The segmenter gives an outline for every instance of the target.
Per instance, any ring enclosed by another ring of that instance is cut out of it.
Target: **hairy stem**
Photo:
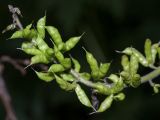
[[[160,74],[160,67],[158,67],[158,68],[147,74],[142,77],[141,78],[141,83],[143,83],[148,82],[148,81],[153,79],[159,76]]]
[[[78,81],[79,82],[89,87],[94,88],[95,88],[95,84],[92,82],[84,79],[80,76],[78,72],[77,72],[72,69],[71,68],[70,72]]]
[[[158,67],[158,68],[147,74],[141,77],[141,82],[142,84],[147,82],[159,76],[160,74],[160,67]],[[76,79],[77,77],[78,82],[79,82],[89,87],[94,88],[95,88],[95,84],[92,82],[84,79],[78,74],[80,73],[78,73],[72,69],[71,68],[70,72]],[[124,86],[125,89],[127,86]]]

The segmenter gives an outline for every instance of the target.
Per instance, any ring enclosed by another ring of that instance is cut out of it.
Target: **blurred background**
[[[7,5],[11,4],[20,8],[23,18],[20,19],[24,26],[29,24],[33,21],[36,21],[47,13],[47,25],[52,25],[58,28],[64,40],[66,40],[72,36],[81,35],[84,31],[85,33],[80,42],[77,46],[71,53],[75,58],[79,59],[84,71],[89,70],[84,56],[83,46],[89,51],[93,53],[97,60],[103,62],[107,61],[108,62],[112,61],[110,72],[118,73],[121,69],[120,62],[120,55],[115,52],[115,50],[123,50],[125,47],[132,46],[143,52],[144,39],[149,38],[154,42],[158,42],[160,39],[160,6],[159,8],[160,1],[156,0],[0,0],[0,31],[1,31],[12,22],[11,14],[9,13]],[[75,93],[71,92],[68,93],[60,89],[54,81],[50,83],[46,83],[38,79],[31,69],[27,69],[28,72],[26,76],[21,76],[19,71],[15,70],[12,65],[6,64],[4,76],[8,90],[12,98],[12,103],[19,120],[93,120],[115,120],[119,119],[126,120],[154,120],[159,118],[160,98],[160,94],[154,95],[151,87],[147,83],[136,89],[129,88],[124,91],[126,95],[126,99],[121,102],[114,102],[111,108],[104,113],[89,115],[92,111],[81,104],[76,97]],[[22,40],[5,40],[10,37],[12,32],[8,32],[4,34],[0,34],[0,55],[9,55],[15,58],[28,58],[25,54],[15,49],[21,46]],[[4,120],[5,112],[2,104],[0,102],[0,120]],[[140,74],[146,74],[150,70],[145,70],[141,67]]]

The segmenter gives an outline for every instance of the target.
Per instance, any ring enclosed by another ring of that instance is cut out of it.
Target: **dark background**
[[[88,65],[86,68],[86,62],[84,56],[84,52],[80,46],[85,46],[87,50],[93,53],[99,61],[112,61],[112,66],[110,72],[117,72],[121,69],[120,62],[120,55],[115,52],[115,50],[123,50],[125,47],[132,46],[143,52],[143,46],[146,38],[150,38],[154,42],[158,42],[160,39],[160,1],[156,0],[11,0],[0,0],[0,31],[1,31],[12,22],[11,15],[8,11],[7,5],[12,4],[20,8],[23,15],[22,22],[24,26],[31,23],[32,21],[36,21],[45,14],[47,10],[47,24],[52,25],[58,28],[64,40],[66,40],[72,36],[80,35],[84,32],[86,33],[82,38],[80,43],[71,53],[74,57],[78,58],[82,64],[83,70],[88,70]],[[4,75],[9,92],[12,98],[13,106],[19,119],[20,120],[94,120],[115,120],[119,119],[126,120],[153,120],[160,119],[159,115],[160,101],[160,94],[154,95],[152,90],[147,83],[136,89],[131,88],[125,89],[126,99],[121,102],[114,102],[110,109],[103,113],[92,115],[88,115],[92,110],[82,106],[76,97],[75,93],[71,92],[68,93],[60,89],[54,81],[50,83],[46,83],[38,79],[32,70],[28,69],[28,73],[25,77],[20,75],[19,71],[16,71],[11,65],[7,64]],[[0,55],[9,55],[16,58],[23,58],[27,57],[25,54],[15,49],[20,46],[22,40],[5,40],[11,36],[11,32],[3,34],[0,34]],[[0,120],[4,120],[5,113],[2,105],[0,102]],[[139,72],[143,75],[149,71],[142,69]]]

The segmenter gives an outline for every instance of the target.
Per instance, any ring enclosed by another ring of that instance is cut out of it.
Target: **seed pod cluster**
[[[123,71],[120,73],[121,75],[124,79],[125,84],[127,84],[133,87],[137,87],[139,86],[141,82],[140,79],[140,75],[138,74],[137,73],[139,66],[138,58],[133,54],[130,56],[130,61],[128,57],[129,56],[123,55],[122,58],[121,63],[123,67]]]
[[[124,100],[125,96],[124,93],[120,93],[116,95],[112,94],[108,95],[102,102],[99,107],[97,111],[96,109],[96,112],[103,112],[110,108],[112,104],[113,100],[117,100],[121,101]]]
[[[47,26],[45,27],[47,31],[51,37],[53,39],[51,39],[55,44],[58,48],[58,50],[62,50],[63,52],[70,51],[74,46],[75,48],[75,46],[79,41],[81,37],[81,36],[76,37],[72,37],[70,38],[65,42],[63,42],[60,34],[57,28],[56,28],[52,26]]]
[[[158,53],[160,59],[160,50],[159,43],[152,44],[150,39],[146,39],[145,46],[144,45],[145,56],[133,47],[128,47],[122,51],[123,54],[121,62],[123,69],[119,74],[111,74],[107,77],[106,75],[110,66],[110,63],[98,63],[96,59],[93,54],[84,49],[86,54],[86,59],[90,67],[91,72],[81,72],[81,65],[78,60],[72,57],[66,57],[66,53],[76,46],[82,36],[71,37],[67,41],[63,41],[58,29],[52,26],[46,26],[46,15],[38,20],[36,28],[33,28],[31,23],[22,30],[19,30],[14,33],[13,34],[10,39],[21,38],[27,39],[22,44],[20,49],[26,53],[32,56],[30,65],[37,64],[47,64],[48,69],[44,71],[36,71],[34,70],[38,78],[46,82],[50,82],[54,79],[60,87],[62,89],[66,91],[73,91],[76,93],[77,97],[82,104],[86,106],[94,109],[95,112],[103,112],[109,108],[114,100],[116,101],[120,101],[125,99],[125,94],[121,91],[127,86],[138,87],[141,83],[141,76],[137,72],[140,64],[146,67],[155,68],[155,61]],[[92,103],[91,103],[89,98],[86,93],[80,85],[79,82],[80,82],[92,88],[93,92],[107,96],[104,100],[100,105],[98,109],[93,108]],[[50,45],[45,41],[46,35],[45,31],[47,31],[51,38],[52,45]],[[152,86],[155,93],[158,93],[160,85],[159,84],[155,84]],[[76,76],[70,71],[75,70]]]
[[[150,39],[146,39],[144,47],[145,56],[144,58],[143,53],[142,55],[139,51],[132,47],[129,47],[123,50],[122,53],[126,54],[127,55],[131,55],[129,56],[133,55],[137,57],[138,58],[138,62],[145,67],[149,67],[154,68],[154,64],[156,59],[157,53],[158,55],[160,51],[159,50],[159,43],[153,44],[153,46]]]
[[[22,30],[19,30],[13,33],[11,37],[10,38],[10,39],[23,38],[28,39],[32,39],[32,38],[37,36],[35,35],[37,35],[35,30],[32,28],[31,29],[32,25],[32,24],[27,25],[29,26],[25,26],[27,27]]]
[[[156,68],[154,64],[157,56],[157,53],[158,55],[160,51],[159,50],[159,43],[153,44],[152,46],[152,43],[150,39],[146,39],[144,47],[145,55],[145,57],[137,50],[135,48],[131,47],[129,47],[123,50],[122,53],[127,54],[122,56],[122,60],[121,63],[123,67],[123,71],[121,73],[122,76],[124,77],[125,83],[131,85],[133,87],[138,87],[140,84],[140,76],[141,75],[137,74],[137,71],[139,67],[138,63],[139,63],[145,67]],[[128,56],[125,55],[129,55],[130,57],[130,62]]]
[[[94,78],[92,79],[99,80],[107,75],[105,74],[107,73],[110,66],[110,63],[103,63],[105,64],[101,63],[100,65],[101,66],[99,66],[97,61],[93,55],[85,49],[83,48],[84,49],[86,53],[86,57],[87,61],[90,66],[91,72],[91,76]]]

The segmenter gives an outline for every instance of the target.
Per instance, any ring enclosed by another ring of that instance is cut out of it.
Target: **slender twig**
[[[18,61],[17,61],[14,59],[8,56],[4,56],[0,57],[0,62],[4,62],[2,63],[7,62],[14,66],[14,68],[20,71],[22,75],[25,75],[26,74],[26,70],[25,72],[24,67],[19,64]]]
[[[8,5],[9,10],[12,14],[13,25],[14,23],[18,29],[22,30],[23,28],[23,27],[19,19],[18,15],[20,15],[22,18],[21,11],[20,12],[19,8],[15,7],[12,6],[14,5]]]
[[[156,67],[158,68],[149,73],[141,77],[141,83],[144,83],[149,81],[150,80],[154,79],[160,75],[160,67]]]
[[[8,92],[3,78],[2,75],[4,68],[4,67],[1,63],[0,65],[0,98],[3,104],[6,111],[6,119],[4,120],[17,120],[16,116],[15,115],[14,111],[11,104],[11,98]]]
[[[158,68],[149,73],[141,77],[141,82],[142,84],[148,82],[153,79],[159,76],[160,74],[160,67],[156,67]],[[78,73],[72,69],[71,68],[70,72],[78,81],[79,82],[87,86],[92,88],[96,88],[94,83],[91,81],[86,80],[79,75],[79,73]],[[124,88],[127,88],[129,86],[124,85]]]

